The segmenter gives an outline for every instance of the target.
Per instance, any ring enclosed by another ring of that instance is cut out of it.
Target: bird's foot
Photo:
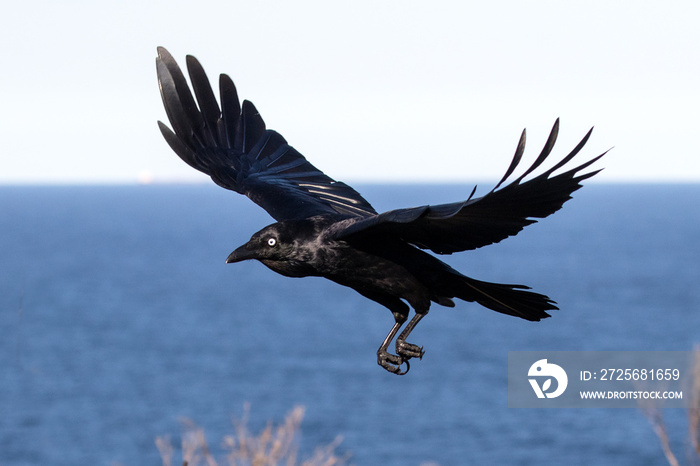
[[[397,354],[405,360],[412,358],[416,358],[421,359],[425,353],[422,346],[420,347],[416,345],[411,344],[400,338],[398,338],[396,342],[396,350]]]
[[[377,353],[377,358],[378,364],[386,370],[392,373],[399,375],[403,375],[407,373],[410,369],[410,365],[407,358],[389,353],[386,351],[380,349]],[[406,370],[402,372],[401,366],[405,363],[406,365]]]

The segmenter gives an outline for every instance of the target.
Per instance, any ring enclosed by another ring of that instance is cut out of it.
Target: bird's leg
[[[407,318],[404,316],[402,320],[398,318],[377,352],[377,358],[378,364],[388,371],[400,375],[404,375],[410,370],[410,366],[407,361],[403,357],[392,354],[387,351],[389,345],[394,338],[396,334]],[[405,362],[407,366],[405,371],[401,371],[401,365]]]
[[[421,359],[424,354],[423,348],[405,341],[411,332],[418,323],[427,313],[427,311],[423,313],[416,313],[398,337],[396,341],[396,353],[406,361],[411,358],[417,358]]]

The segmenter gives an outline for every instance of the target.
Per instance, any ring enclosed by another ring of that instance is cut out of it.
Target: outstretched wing
[[[278,133],[267,129],[263,120],[252,103],[246,100],[240,105],[236,89],[231,79],[225,74],[220,75],[220,108],[203,68],[194,56],[187,56],[187,66],[195,97],[191,93],[182,71],[166,49],[159,47],[156,61],[159,85],[164,105],[173,130],[159,121],[160,130],[171,147],[180,158],[194,168],[210,176],[218,185],[245,195],[262,207],[277,221],[304,218],[320,214],[342,214],[361,217],[377,214],[371,205],[355,190],[342,182],[337,182],[313,166]]]
[[[557,138],[559,123],[557,119],[543,150],[535,161],[522,175],[502,188],[498,189],[514,172],[521,160],[525,145],[525,130],[523,132],[513,159],[503,178],[487,195],[473,199],[474,190],[468,200],[455,203],[394,210],[366,218],[350,224],[338,233],[337,237],[349,240],[378,235],[389,235],[400,238],[418,247],[442,254],[474,249],[500,241],[509,236],[515,235],[526,226],[536,222],[535,218],[544,218],[557,211],[570,198],[572,193],[581,187],[580,182],[594,175],[600,170],[578,174],[605,154],[599,156],[557,175],[553,175],[555,171],[561,168],[577,155],[590,137],[592,128],[582,140],[568,155],[547,171],[524,182],[525,177],[538,168],[550,154]]]

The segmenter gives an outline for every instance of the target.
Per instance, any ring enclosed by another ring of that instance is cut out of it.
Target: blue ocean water
[[[231,415],[241,415],[245,403],[251,403],[250,430],[261,429],[268,420],[281,420],[294,405],[306,406],[301,443],[303,453],[343,435],[339,453],[350,453],[354,464],[418,465],[429,462],[441,464],[664,464],[663,452],[647,420],[635,409],[508,409],[507,404],[507,353],[519,350],[690,350],[700,339],[700,185],[610,185],[590,184],[576,194],[563,210],[500,244],[445,258],[463,273],[482,280],[526,284],[558,301],[561,311],[537,324],[498,314],[466,302],[452,309],[435,306],[413,333],[412,342],[425,346],[426,354],[404,378],[389,374],[376,365],[376,350],[392,323],[391,313],[350,290],[318,278],[291,279],[278,276],[257,262],[225,265],[227,254],[272,220],[247,199],[210,185],[0,187],[0,465],[161,464],[154,438],[169,434],[176,442],[182,417],[189,417],[205,428],[211,446],[232,431]],[[469,194],[471,186],[398,186],[360,186],[377,210],[457,200]],[[667,423],[675,452],[684,461],[689,448],[684,410],[667,410]]]

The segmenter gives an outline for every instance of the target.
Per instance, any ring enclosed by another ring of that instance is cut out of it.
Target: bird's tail
[[[455,297],[466,301],[475,302],[492,310],[502,313],[522,318],[531,321],[537,321],[551,316],[545,311],[552,310],[557,310],[556,303],[547,296],[529,291],[529,287],[522,285],[502,284],[480,281],[461,275],[453,277],[459,282],[453,290]]]

